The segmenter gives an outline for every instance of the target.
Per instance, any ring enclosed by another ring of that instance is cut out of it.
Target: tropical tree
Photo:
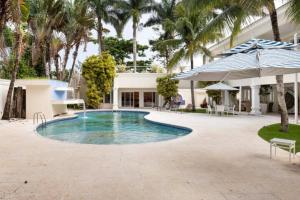
[[[132,19],[133,25],[133,60],[134,72],[136,72],[137,50],[137,31],[140,20],[142,15],[146,13],[148,13],[154,10],[155,5],[153,0],[122,0],[117,3],[117,8],[122,12],[124,16],[128,16],[124,18],[130,19],[129,18],[129,15]]]
[[[7,11],[6,15],[10,17],[9,18],[7,17],[12,24],[13,22],[13,24],[15,28],[15,36],[16,40],[15,45],[12,50],[14,59],[15,59],[13,69],[11,76],[11,79],[8,91],[5,105],[4,110],[2,117],[3,120],[7,120],[10,119],[11,112],[12,106],[12,96],[14,88],[14,84],[16,79],[19,68],[19,65],[23,47],[23,38],[24,34],[22,28],[22,21],[25,21],[28,16],[29,10],[29,9],[26,3],[22,0],[10,0],[8,3]]]
[[[38,60],[42,59],[44,67],[44,73],[46,77],[50,78],[51,62],[50,55],[51,41],[53,34],[54,30],[60,30],[65,23],[64,0],[31,0],[30,3],[31,13],[30,11],[29,23],[34,39],[33,38],[32,56],[33,56],[32,60],[33,66],[37,64]]]
[[[171,103],[172,97],[175,97],[178,93],[178,86],[179,82],[180,81],[172,79],[174,78],[174,74],[168,74],[168,75],[164,77],[160,77],[156,79],[157,85],[157,90],[158,94],[162,95],[164,98],[164,105],[165,107],[168,103],[171,107]]]
[[[64,44],[61,38],[58,34],[54,34],[54,36],[52,38],[50,45],[50,56],[54,61],[56,75],[56,79],[59,80],[63,79],[62,78],[61,75],[60,58],[61,58],[59,53],[63,48]]]
[[[173,55],[169,62],[168,68],[174,67],[180,60],[185,59],[190,61],[190,66],[192,70],[194,67],[194,55],[197,53],[201,53],[205,55],[210,56],[210,51],[204,46],[208,43],[213,41],[221,36],[221,35],[218,29],[215,30],[205,31],[205,27],[207,23],[211,20],[213,16],[212,12],[206,10],[196,9],[188,9],[183,3],[179,3],[176,8],[176,22],[168,24],[168,28],[169,27],[176,31],[177,35],[175,39],[171,39],[163,41],[158,45],[166,45],[178,48],[178,49]],[[190,81],[191,89],[192,109],[195,110],[194,86],[194,82]]]
[[[84,50],[86,50],[86,46],[88,41],[91,34],[90,32],[91,30],[94,26],[94,20],[93,16],[89,11],[87,2],[84,0],[75,0],[74,5],[75,11],[74,16],[76,23],[74,27],[73,26],[74,36],[74,41],[75,49],[73,53],[73,60],[68,80],[70,81],[72,77],[75,65],[76,59],[77,59],[79,47],[82,42],[85,46]]]
[[[148,19],[148,21],[143,26],[147,27],[155,25],[161,25],[164,31],[157,40],[152,40],[153,46],[153,50],[156,50],[160,52],[160,55],[163,55],[165,58],[165,64],[168,65],[171,51],[171,49],[167,47],[160,47],[155,44],[162,40],[173,39],[174,37],[174,32],[172,29],[168,29],[166,26],[170,23],[174,23],[176,19],[175,15],[176,1],[177,0],[162,0],[162,2],[161,3],[154,6],[154,15]]]
[[[93,11],[97,19],[96,28],[98,34],[98,38],[97,38],[99,46],[99,55],[102,54],[100,53],[106,49],[104,49],[103,34],[105,30],[103,26],[103,22],[113,24],[116,28],[118,34],[121,29],[122,31],[124,27],[122,24],[119,20],[117,16],[118,15],[119,17],[123,17],[122,15],[115,10],[114,10],[113,6],[115,2],[115,0],[88,0],[90,7]]]

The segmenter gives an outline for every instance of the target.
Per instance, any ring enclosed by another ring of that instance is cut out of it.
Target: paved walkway
[[[288,161],[288,154],[280,149],[278,157],[273,160],[269,160],[269,144],[264,141],[257,136],[258,129],[265,125],[279,121],[278,117],[271,116],[265,117],[241,116],[219,117],[200,114],[186,114],[163,112],[152,112],[147,118],[157,121],[176,124],[189,127],[194,130],[192,134],[181,138],[164,142],[132,145],[96,145],[74,144],[52,140],[36,135],[31,121],[7,122],[0,121],[0,199],[77,200],[77,199],[90,200],[98,199],[105,200],[260,200],[295,200],[300,198],[300,157],[296,158],[291,165]]]

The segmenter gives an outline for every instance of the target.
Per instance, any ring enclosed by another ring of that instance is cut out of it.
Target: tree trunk
[[[135,21],[137,20],[133,20],[133,61],[134,73],[136,73],[137,57],[137,43],[136,38],[137,40],[136,36],[137,38],[137,23]]]
[[[54,57],[54,63],[56,71],[56,76],[57,80],[61,80],[61,76],[59,75],[61,75],[59,67],[59,62],[58,58],[59,60],[59,56],[57,53]]]
[[[81,44],[79,43],[80,42],[76,43],[75,52],[74,50],[73,57],[73,61],[71,69],[69,76],[69,79],[68,81],[70,84],[72,76],[74,71],[75,63],[77,58],[79,46]]]
[[[192,111],[196,111],[195,104],[194,88],[194,81],[192,81],[190,82],[191,90],[191,95],[192,107]],[[191,63],[191,71],[194,67],[194,59],[192,54],[190,59]]]
[[[50,79],[50,76],[48,68],[47,59],[46,46],[44,43],[44,47],[42,52],[43,56],[43,61],[44,69],[44,73],[47,78]]]
[[[65,51],[63,63],[61,76],[61,80],[64,80],[65,78],[65,73],[66,67],[68,60],[70,52],[71,47],[69,46],[71,45],[67,45],[65,49]]]
[[[102,51],[104,51],[103,35],[103,29],[102,20],[100,16],[98,16],[98,25],[97,29],[98,27],[97,33],[98,31],[98,35],[99,51],[99,55],[101,55]]]
[[[280,107],[281,121],[281,131],[286,132],[288,132],[288,123],[289,125],[288,113],[285,98],[284,86],[283,79],[283,75],[278,75],[276,76],[277,86],[277,93],[278,103]],[[278,23],[277,12],[275,6],[274,1],[270,2],[273,3],[268,8],[269,13],[273,32],[273,36],[275,41],[281,41],[279,28]]]
[[[12,97],[13,93],[14,85],[17,75],[19,69],[19,65],[21,56],[22,42],[22,38],[21,27],[19,23],[17,26],[16,37],[15,60],[15,64],[12,72],[11,79],[8,92],[7,95],[6,101],[2,118],[2,120],[9,120],[10,118],[12,106]]]
[[[7,4],[8,0],[1,0],[0,5],[0,35],[2,35],[5,25],[6,17],[7,8]]]

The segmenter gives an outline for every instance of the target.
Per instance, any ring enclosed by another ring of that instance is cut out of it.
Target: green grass
[[[206,113],[206,109],[196,109],[196,111],[194,111],[186,109],[179,109],[179,111],[193,113]]]
[[[271,124],[273,125],[266,126],[260,129],[258,133],[259,136],[265,140],[269,142],[272,138],[280,138],[285,139],[296,140],[296,152],[300,152],[300,127],[299,125],[291,124],[289,126],[289,131],[286,133],[280,131],[280,124]]]

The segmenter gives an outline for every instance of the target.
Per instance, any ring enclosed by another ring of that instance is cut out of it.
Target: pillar
[[[294,111],[295,115],[295,123],[298,124],[298,75],[296,72],[295,76],[294,89],[294,97],[295,99],[294,98],[295,106],[294,104],[295,113]]]
[[[224,106],[229,106],[229,91],[225,90],[224,93]]]
[[[239,89],[239,113],[241,113],[242,103],[242,86],[240,86]]]
[[[113,109],[118,109],[119,107],[119,100],[118,97],[119,99],[118,94],[119,93],[118,88],[116,83],[114,83],[113,90]]]
[[[252,85],[251,88],[251,114],[255,115],[259,115],[261,114],[260,107],[260,96],[259,94],[260,90],[260,86],[258,85]]]

